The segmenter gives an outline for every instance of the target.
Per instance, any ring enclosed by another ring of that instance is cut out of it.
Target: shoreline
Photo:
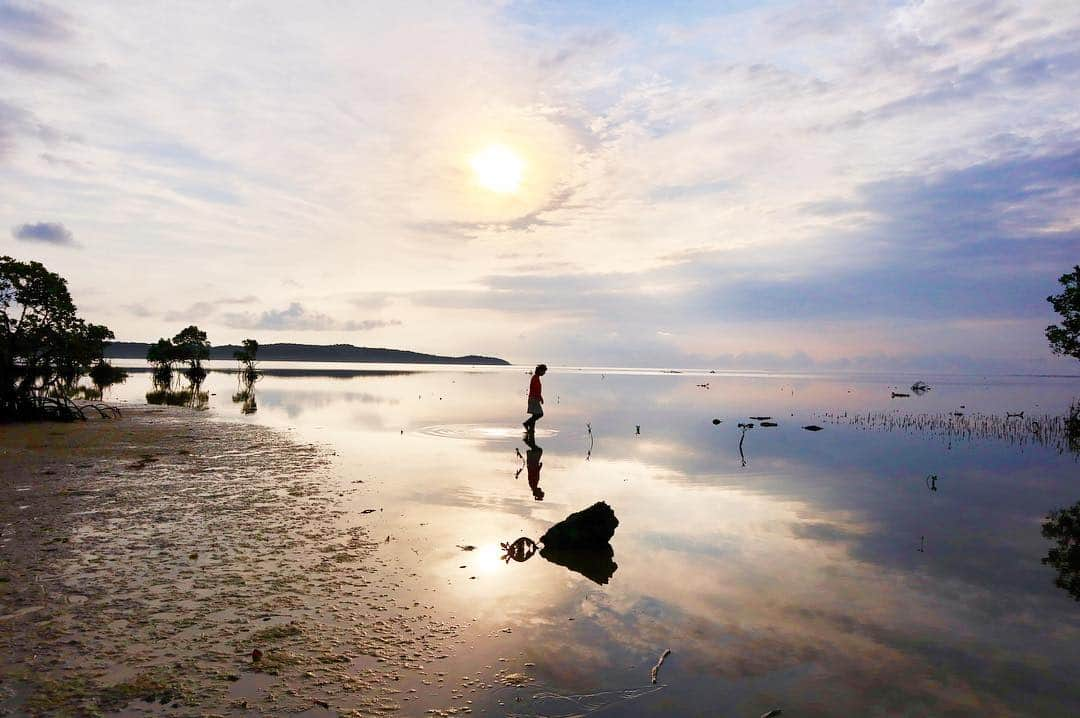
[[[242,715],[310,711],[306,715],[374,715],[399,712],[403,699],[400,682],[407,672],[423,674],[422,664],[445,656],[455,629],[437,624],[424,606],[395,602],[392,573],[375,542],[358,526],[348,526],[337,500],[350,490],[335,483],[329,449],[298,443],[282,432],[254,425],[229,422],[183,408],[126,406],[123,419],[6,425],[0,436],[0,490],[5,495],[0,518],[0,715],[101,715],[123,710],[181,715]]]

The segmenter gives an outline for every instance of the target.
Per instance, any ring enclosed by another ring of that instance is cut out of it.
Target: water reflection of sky
[[[460,371],[353,377],[266,376],[256,385],[258,413],[244,418],[230,401],[236,377],[212,372],[208,382],[213,410],[224,416],[292,429],[303,439],[328,444],[337,452],[343,485],[362,480],[349,520],[395,538],[387,547],[417,577],[413,586],[447,614],[475,619],[471,641],[454,661],[466,674],[507,655],[535,663],[535,676],[556,694],[623,691],[648,685],[648,670],[664,647],[674,650],[661,672],[663,689],[608,708],[614,713],[757,715],[777,706],[792,714],[1007,715],[1049,712],[1080,703],[1074,668],[1080,658],[1080,607],[1053,583],[1053,571],[1039,563],[1048,548],[1038,529],[1046,512],[1080,500],[1077,457],[1037,445],[1016,446],[997,440],[949,441],[917,431],[870,431],[820,421],[823,412],[908,411],[1061,414],[1080,390],[1076,379],[937,379],[926,396],[891,399],[911,381],[868,378],[585,374],[552,372],[545,379],[546,415],[541,424],[543,502],[535,500],[518,455],[527,376],[520,370]],[[503,564],[499,544],[521,536],[538,537],[552,523],[598,500],[612,504],[621,522],[612,543],[618,570],[604,587],[539,557]],[[570,712],[558,699],[533,690],[518,712]],[[740,458],[738,422],[770,415],[780,426],[748,430]],[[138,401],[149,379],[137,374],[114,393]],[[810,422],[826,426],[816,434],[800,429]],[[938,491],[930,491],[925,477],[936,474]],[[361,517],[360,508],[383,509]]]

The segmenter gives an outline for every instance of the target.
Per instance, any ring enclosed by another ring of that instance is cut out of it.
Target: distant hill
[[[359,347],[348,344],[326,345],[316,345],[285,343],[259,345],[258,360],[279,361],[398,363],[462,364],[473,365],[510,365],[507,361],[494,357],[471,355],[455,357],[426,354],[412,351],[382,348]],[[142,342],[113,342],[105,351],[106,358],[145,359],[149,344]],[[235,344],[211,347],[210,359],[233,359],[233,352],[241,348]]]

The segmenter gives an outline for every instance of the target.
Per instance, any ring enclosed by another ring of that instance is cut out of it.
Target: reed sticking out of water
[[[813,415],[823,421],[839,425],[847,424],[863,430],[886,431],[901,431],[910,434],[939,438],[951,445],[953,441],[976,441],[981,440],[998,441],[1022,448],[1026,446],[1043,446],[1051,448],[1060,453],[1070,452],[1080,455],[1080,441],[1072,415],[1076,410],[1075,404],[1070,415],[1048,415],[1020,417],[978,413],[963,414],[959,412],[932,414],[912,414],[895,411],[883,411],[860,413],[838,412],[824,412]]]

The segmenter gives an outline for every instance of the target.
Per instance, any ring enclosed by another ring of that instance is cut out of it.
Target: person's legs
[[[530,415],[529,419],[526,420],[523,424],[527,431],[531,432],[535,429],[535,425],[538,419],[542,417],[543,413],[539,412]]]
[[[543,416],[543,411],[541,403],[534,399],[530,399],[528,403],[528,412],[530,416],[523,424],[527,431],[531,432],[535,427],[536,421]]]

